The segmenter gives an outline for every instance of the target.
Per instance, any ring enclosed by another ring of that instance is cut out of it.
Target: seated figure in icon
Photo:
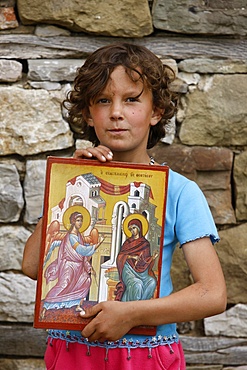
[[[129,232],[132,234],[123,244],[117,258],[117,266],[119,274],[119,280],[120,280],[116,286],[116,296],[115,300],[122,301],[128,301],[149,299],[153,297],[157,282],[153,269],[155,259],[156,259],[158,255],[157,251],[151,256],[150,244],[143,234],[143,221],[147,222],[144,216],[140,217],[132,218],[127,222]]]

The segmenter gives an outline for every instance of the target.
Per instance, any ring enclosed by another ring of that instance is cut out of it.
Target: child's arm
[[[120,338],[128,332],[132,327],[142,325],[159,325],[163,324],[197,320],[223,312],[226,306],[226,291],[225,282],[221,267],[216,253],[209,238],[203,238],[184,244],[183,249],[184,255],[194,280],[193,284],[178,292],[174,293],[167,297],[150,300],[141,301],[123,302],[109,301],[100,303],[93,307],[83,317],[95,316],[91,322],[82,330],[82,335],[86,337],[91,341],[100,340],[107,340],[114,341]]]
[[[42,226],[42,218],[41,218],[36,226],[35,230],[34,231],[28,239],[25,245],[23,256],[22,265],[22,270],[24,274],[35,280],[37,279],[39,263],[40,253],[41,242]]]

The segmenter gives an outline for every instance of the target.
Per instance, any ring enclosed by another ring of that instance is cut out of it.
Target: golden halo
[[[123,222],[123,228],[124,232],[128,238],[129,237],[132,235],[129,229],[128,230],[128,225],[130,221],[134,219],[138,219],[142,224],[143,237],[144,236],[147,234],[149,228],[149,224],[146,218],[142,214],[134,213],[135,214],[131,214],[126,217]]]
[[[66,209],[66,210],[63,215],[63,224],[65,228],[65,229],[69,230],[71,226],[70,222],[69,220],[72,213],[77,212],[81,213],[83,217],[83,220],[81,228],[79,230],[81,233],[85,231],[89,226],[91,222],[91,217],[89,211],[84,207],[79,205],[75,205]]]

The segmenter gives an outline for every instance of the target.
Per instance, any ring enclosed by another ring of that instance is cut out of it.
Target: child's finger
[[[111,160],[113,158],[113,154],[109,148],[102,145],[100,145],[97,147],[93,149],[97,149],[103,156],[109,160]]]
[[[113,159],[113,155],[111,151],[107,148],[102,146],[98,146],[100,147],[81,149],[77,149],[74,154],[74,158],[78,159],[83,158],[91,158],[93,157],[97,159],[102,162],[104,162],[109,161]]]
[[[91,158],[93,156],[91,152],[89,150],[85,149],[77,149],[74,153],[73,157],[77,159],[83,158],[87,157],[85,158]]]
[[[82,316],[84,318],[91,318],[97,315],[101,310],[101,309],[98,304],[97,305],[88,307],[89,308],[84,308],[84,311],[80,312],[80,316]]]

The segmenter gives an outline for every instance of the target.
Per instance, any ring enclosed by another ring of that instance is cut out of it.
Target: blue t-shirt
[[[168,186],[168,192],[166,208],[166,215],[164,239],[164,246],[162,256],[162,264],[161,273],[160,292],[159,296],[164,297],[170,295],[173,289],[170,273],[173,253],[177,244],[181,246],[186,243],[204,237],[210,237],[213,244],[219,240],[217,230],[207,202],[202,192],[196,183],[177,173],[169,169]],[[168,344],[178,340],[178,335],[176,329],[176,323],[157,326],[157,331],[155,336],[146,336],[127,334],[123,338],[116,342],[108,342],[104,344],[98,343],[89,343],[82,337],[80,332],[74,331],[70,331],[68,337],[68,331],[54,330],[49,330],[49,335],[54,338],[58,338],[73,342],[86,343],[87,345],[108,347],[112,348],[119,347],[153,347],[157,345]]]

